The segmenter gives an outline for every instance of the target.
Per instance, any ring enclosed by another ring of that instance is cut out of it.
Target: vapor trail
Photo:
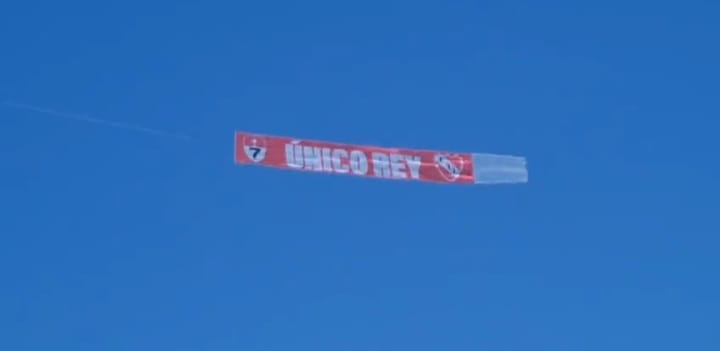
[[[89,117],[84,115],[70,113],[60,112],[50,109],[29,105],[4,101],[3,104],[7,106],[31,111],[78,121],[82,121],[115,128],[126,129],[151,134],[176,138],[189,141],[193,139],[186,135],[167,131],[149,128],[141,126]]]

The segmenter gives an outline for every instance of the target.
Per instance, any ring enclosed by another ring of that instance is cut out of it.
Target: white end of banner
[[[518,156],[502,155],[477,153],[473,153],[472,156],[474,172],[474,184],[524,183],[528,182],[528,174],[526,158]]]

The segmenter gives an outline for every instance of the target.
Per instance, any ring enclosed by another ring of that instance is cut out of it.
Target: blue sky
[[[510,1],[369,1],[159,2],[33,1],[5,3],[0,12],[0,100],[187,134],[192,141],[87,123],[0,105],[0,234],[0,348],[6,350],[436,350],[717,350],[720,346],[720,295],[718,245],[718,119],[719,5],[708,1]],[[465,187],[332,176],[233,165],[233,130],[243,130],[344,142],[524,155],[529,159],[530,183],[521,185]]]

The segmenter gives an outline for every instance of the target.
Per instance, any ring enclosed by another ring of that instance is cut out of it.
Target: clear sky
[[[0,350],[209,350],[213,351],[464,350],[720,350],[720,256],[718,130],[720,3],[711,1],[499,1],[439,0],[142,2],[134,1],[8,1],[0,9],[0,100],[191,135],[190,141],[0,105]],[[386,181],[238,166],[233,163],[233,133],[235,129],[352,143],[522,155],[528,157],[529,184],[496,186],[456,186]]]

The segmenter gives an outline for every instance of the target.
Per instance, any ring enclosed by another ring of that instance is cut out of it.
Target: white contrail
[[[50,109],[29,105],[4,101],[3,104],[7,106],[36,112],[63,118],[93,123],[110,127],[127,129],[152,134],[172,137],[185,140],[192,140],[192,138],[186,135],[172,132],[149,128],[141,126],[117,122],[94,118],[83,115],[60,112]]]

